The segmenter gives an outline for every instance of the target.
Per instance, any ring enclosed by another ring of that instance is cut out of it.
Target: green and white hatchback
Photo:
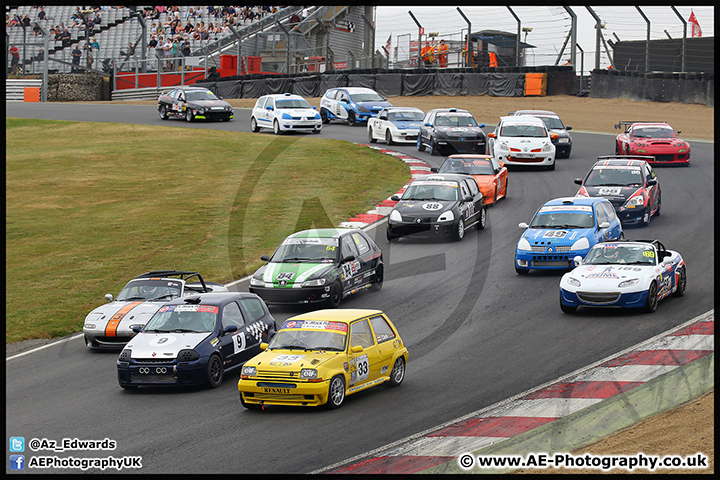
[[[329,228],[306,230],[289,235],[269,258],[265,254],[260,258],[268,263],[255,272],[250,280],[249,291],[258,295],[268,304],[306,304],[324,302],[333,308],[338,307],[343,298],[366,288],[376,291],[381,289],[383,282],[383,263],[382,252],[373,239],[360,229]]]

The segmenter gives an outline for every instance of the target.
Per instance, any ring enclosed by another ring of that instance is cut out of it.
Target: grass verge
[[[302,228],[333,226],[365,211],[394,193],[411,178],[406,164],[362,146],[316,136],[274,136],[187,128],[6,118],[6,343],[35,338],[52,338],[80,331],[86,314],[104,301],[104,293],[117,294],[127,281],[140,273],[158,269],[198,270],[207,280],[226,283],[252,272],[261,265],[260,254],[271,254],[284,237]]]

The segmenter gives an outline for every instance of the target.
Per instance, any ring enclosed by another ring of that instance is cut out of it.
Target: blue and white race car
[[[219,292],[179,298],[165,304],[159,309],[142,330],[136,327],[138,334],[129,341],[117,359],[118,382],[122,388],[129,389],[143,386],[206,385],[213,388],[221,385],[225,372],[240,366],[246,361],[261,352],[260,344],[269,341],[276,331],[276,323],[264,302],[256,295],[244,292]]]
[[[392,107],[381,110],[379,114],[368,121],[368,138],[370,143],[374,143],[378,140],[383,140],[389,145],[396,143],[416,143],[419,130],[425,113],[420,109],[412,107]]]
[[[584,258],[590,248],[600,241],[622,239],[624,238],[622,226],[611,203],[607,199],[599,198],[564,197],[548,201],[538,209],[529,224],[523,222],[518,225],[525,230],[517,244],[515,258],[515,269],[518,274],[527,274],[530,269],[555,270],[561,269],[566,270],[572,268],[574,257],[579,256]]]
[[[361,87],[345,87],[343,88],[332,88],[327,90],[321,99],[320,106],[320,113],[323,123],[329,123],[330,120],[340,120],[346,122],[350,125],[355,125],[359,122],[364,122],[375,116],[383,109],[393,105],[372,89]]]
[[[584,259],[578,256],[574,260],[576,267],[570,272],[563,275],[560,284],[560,305],[563,312],[572,314],[579,306],[602,307],[640,308],[648,312],[654,312],[660,300],[672,294],[679,297],[684,295],[687,283],[685,262],[679,252],[668,250],[660,241],[627,241],[600,242],[593,247]]]
[[[256,102],[251,114],[251,130],[257,133],[261,128],[272,129],[276,135],[291,131],[300,131],[316,133],[320,133],[322,129],[322,123],[319,113],[302,96],[286,93],[261,96]]]

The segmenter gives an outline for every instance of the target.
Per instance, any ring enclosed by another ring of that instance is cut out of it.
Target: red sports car
[[[664,122],[640,122],[622,121],[614,127],[617,129],[625,129],[624,133],[616,136],[616,155],[634,155],[653,156],[653,160],[647,162],[653,165],[681,165],[688,166],[690,162],[690,146],[688,142],[678,137],[680,130],[676,133],[670,125]]]
[[[484,197],[484,205],[492,206],[499,200],[507,197],[508,170],[503,162],[498,162],[492,155],[482,155],[456,154],[448,157],[440,168],[431,168],[431,172],[444,173],[460,173],[471,175],[476,181]]]

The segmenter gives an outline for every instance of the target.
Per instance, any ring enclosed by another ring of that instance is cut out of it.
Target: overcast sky
[[[398,44],[398,35],[400,43],[407,44],[408,40],[417,40],[418,27],[408,12],[411,11],[426,33],[437,32],[443,37],[459,40],[467,30],[467,24],[455,6],[440,7],[378,6],[376,12],[376,49],[380,50],[391,34],[393,48]],[[519,19],[522,27],[532,27],[532,32],[521,34],[521,39],[538,48],[528,50],[527,65],[553,65],[570,30],[571,17],[562,6],[509,6]],[[617,41],[616,35],[621,41],[636,40],[646,40],[648,25],[634,6],[590,6],[606,25],[603,31],[605,40]],[[459,6],[470,22],[473,32],[484,30],[499,30],[516,33],[518,23],[506,6]],[[666,30],[672,38],[683,38],[683,23],[669,6],[640,6],[651,23],[651,39],[667,39]],[[570,6],[578,21],[577,42],[585,52],[584,69],[586,73],[595,67],[594,53],[596,48],[595,25],[596,21],[585,6]],[[703,37],[714,37],[714,6],[674,6],[686,22],[693,10],[701,28]],[[609,63],[601,43],[601,68],[607,67]],[[562,59],[569,58],[569,42]],[[687,36],[691,37],[691,24],[687,24]],[[581,63],[579,50],[576,63]]]

